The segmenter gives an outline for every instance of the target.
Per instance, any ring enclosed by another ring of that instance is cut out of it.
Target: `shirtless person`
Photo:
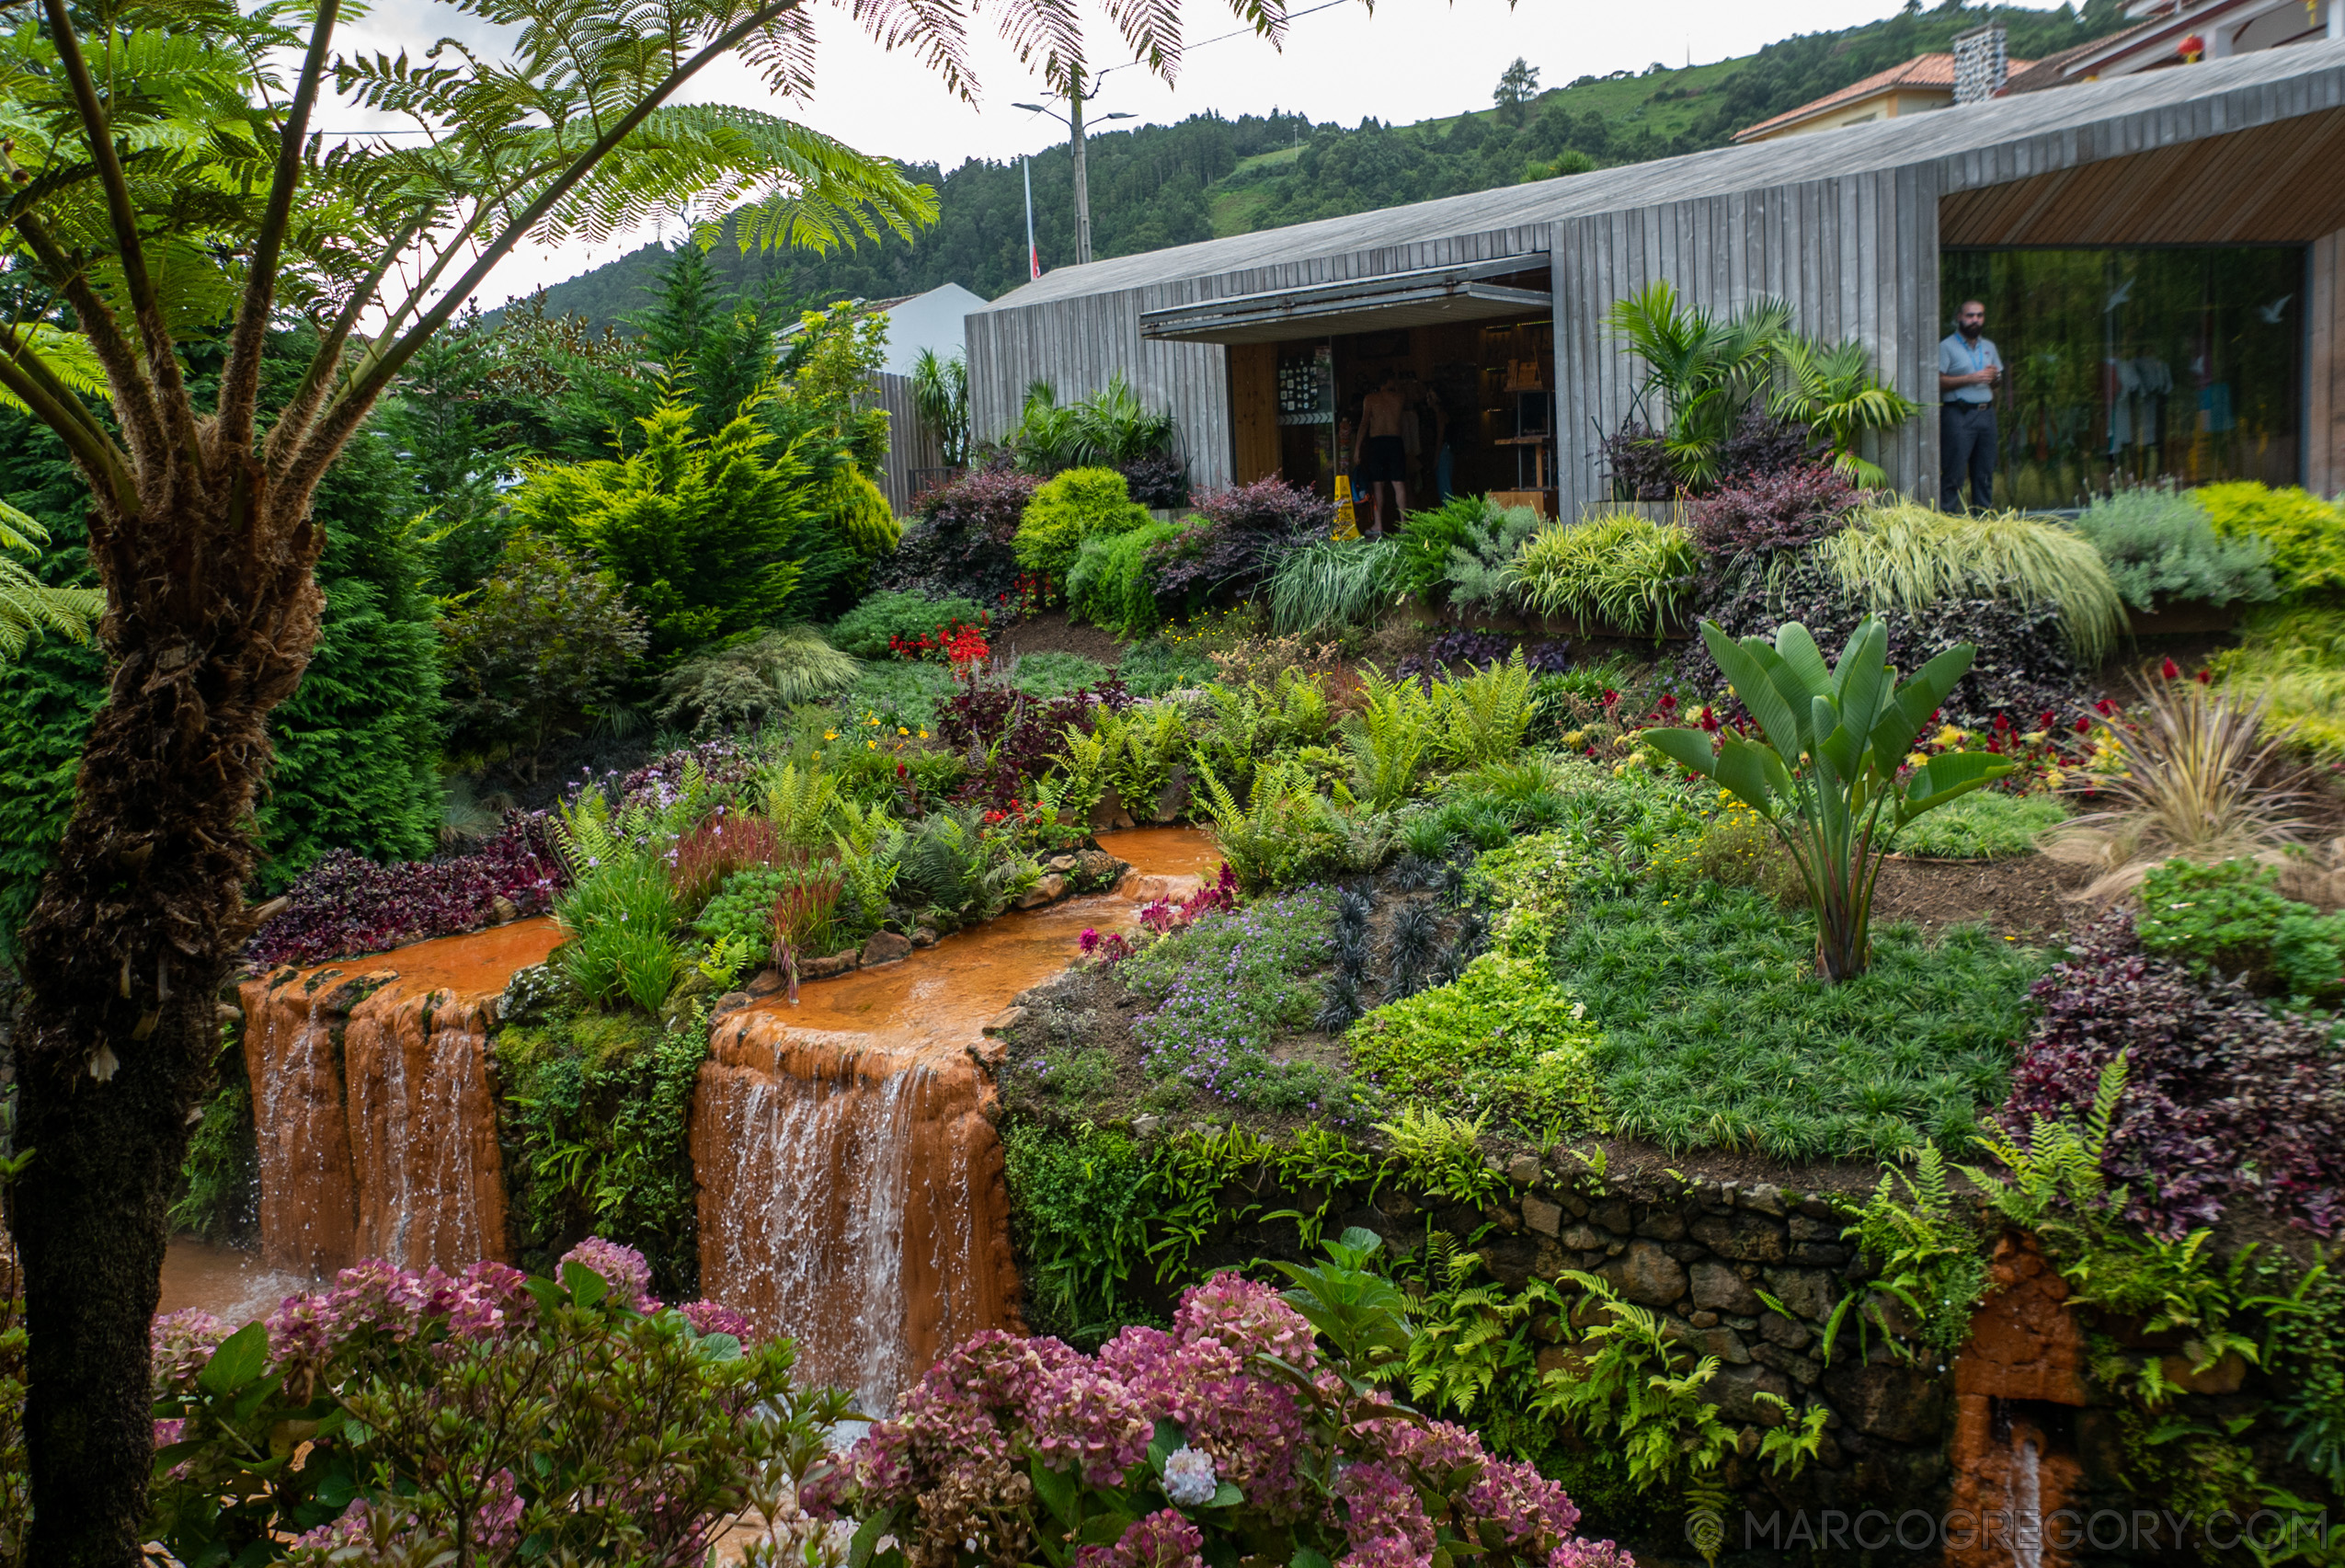
[[[1387,373],[1377,391],[1364,399],[1359,432],[1355,441],[1354,464],[1359,484],[1369,493],[1372,519],[1368,536],[1380,536],[1384,531],[1384,491],[1389,486],[1393,496],[1396,521],[1406,514],[1406,453],[1402,432],[1405,404],[1396,374]]]

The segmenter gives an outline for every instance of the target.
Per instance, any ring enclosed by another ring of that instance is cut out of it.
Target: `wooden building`
[[[1727,309],[1761,293],[1790,299],[1803,333],[1866,343],[1879,372],[1916,401],[1935,406],[1938,345],[1949,329],[1950,287],[1981,291],[2015,383],[2007,437],[2034,465],[2030,505],[2122,477],[2220,478],[2245,472],[2345,490],[2345,41],[2318,41],[1920,114],[1060,269],[967,318],[973,425],[981,440],[1012,427],[1029,383],[1048,380],[1064,398],[1098,390],[1119,370],[1150,403],[1171,406],[1196,484],[1327,477],[1363,385],[1391,372],[1431,391],[1455,435],[1455,489],[1541,489],[1550,509],[1570,510],[1610,493],[1597,442],[1632,414],[1642,371],[1602,325],[1611,303],[1663,278],[1695,303]],[[1935,409],[1889,437],[1876,454],[1900,486],[1928,496],[1939,488]]]

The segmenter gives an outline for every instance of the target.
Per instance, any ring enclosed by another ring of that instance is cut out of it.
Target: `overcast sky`
[[[1497,76],[1519,55],[1539,70],[1542,86],[1561,86],[1583,74],[1740,56],[1787,34],[1844,28],[1893,13],[1901,0],[1524,0],[1511,11],[1503,0],[1380,0],[1372,13],[1358,0],[1343,1],[1294,20],[1283,52],[1250,36],[1195,45],[1170,86],[1136,65],[1109,70],[1090,113],[1131,112],[1143,122],[1169,123],[1212,109],[1230,117],[1277,108],[1349,125],[1367,116],[1401,123],[1488,106]],[[953,167],[971,157],[1014,158],[1065,136],[1058,122],[1011,107],[1016,100],[1035,101],[1040,84],[989,31],[989,8],[971,20],[979,102],[957,101],[910,55],[887,53],[860,34],[842,7],[822,6],[817,12],[820,47],[817,97],[802,106],[773,100],[748,71],[723,65],[705,72],[683,97],[763,108],[802,120],[866,152]],[[647,231],[603,246],[517,253],[481,292],[485,307],[581,272],[647,241]],[[343,38],[349,48],[420,47],[456,18],[451,7],[392,1]],[[1184,0],[1189,37],[1197,40],[1232,30],[1227,5]],[[1088,5],[1094,66],[1126,59],[1095,6]],[[1289,0],[1297,14],[1319,0]]]

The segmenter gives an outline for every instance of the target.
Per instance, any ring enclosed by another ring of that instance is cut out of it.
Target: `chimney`
[[[1951,41],[1954,62],[1954,100],[1957,105],[1974,103],[1996,96],[2004,86],[2009,74],[2006,29],[2001,25],[1990,23],[1957,35]]]

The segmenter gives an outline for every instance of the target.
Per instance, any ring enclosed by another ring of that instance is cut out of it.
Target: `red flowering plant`
[[[704,1563],[716,1537],[746,1506],[761,1510],[823,1452],[825,1432],[849,1410],[847,1395],[796,1387],[791,1342],[759,1338],[742,1314],[711,1301],[667,1308],[648,1294],[649,1266],[635,1250],[592,1237],[563,1257],[555,1280],[484,1260],[456,1276],[370,1261],[341,1272],[333,1287],[288,1297],[274,1315],[234,1331],[200,1310],[157,1318],[153,1333],[156,1459],[148,1528],[177,1562],[286,1562],[306,1565],[446,1562],[504,1565],[542,1561],[606,1561],[609,1542],[625,1540],[627,1562],[676,1568]]]
[[[1152,939],[1184,932],[1204,915],[1236,910],[1240,897],[1236,875],[1225,860],[1215,880],[1179,898],[1159,898],[1140,907],[1137,918],[1142,933],[1137,940],[1116,933],[1104,933],[1087,928],[1078,940],[1080,956],[1109,967],[1131,956]]]
[[[957,673],[989,658],[989,635],[991,619],[990,612],[981,612],[979,622],[974,624],[955,618],[936,625],[929,632],[909,636],[899,634],[890,635],[888,648],[895,657],[910,661],[939,660],[951,664]]]
[[[1011,589],[999,595],[1004,624],[1011,624],[1037,617],[1064,603],[1063,586],[1047,572],[1021,571]]]
[[[1573,1537],[1580,1513],[1561,1488],[1529,1466],[1492,1456],[1470,1431],[1414,1413],[1378,1387],[1410,1333],[1399,1291],[1360,1265],[1378,1239],[1356,1230],[1329,1249],[1336,1264],[1290,1271],[1306,1287],[1286,1294],[1228,1273],[1184,1292],[1169,1330],[1128,1327],[1089,1357],[1056,1340],[983,1333],[950,1353],[829,1471],[810,1478],[800,1494],[809,1514],[859,1519],[858,1546],[895,1538],[873,1567],[1195,1568],[1240,1561],[1388,1568],[1470,1558],[1491,1568],[1634,1568],[1626,1552]],[[1349,1308],[1364,1296],[1374,1300],[1373,1327]]]
[[[1021,852],[1043,854],[1060,853],[1082,845],[1089,836],[1085,823],[1067,821],[1058,805],[1046,791],[1036,798],[1024,800],[1013,799],[998,807],[987,810],[982,818],[984,834],[1011,840]]]

